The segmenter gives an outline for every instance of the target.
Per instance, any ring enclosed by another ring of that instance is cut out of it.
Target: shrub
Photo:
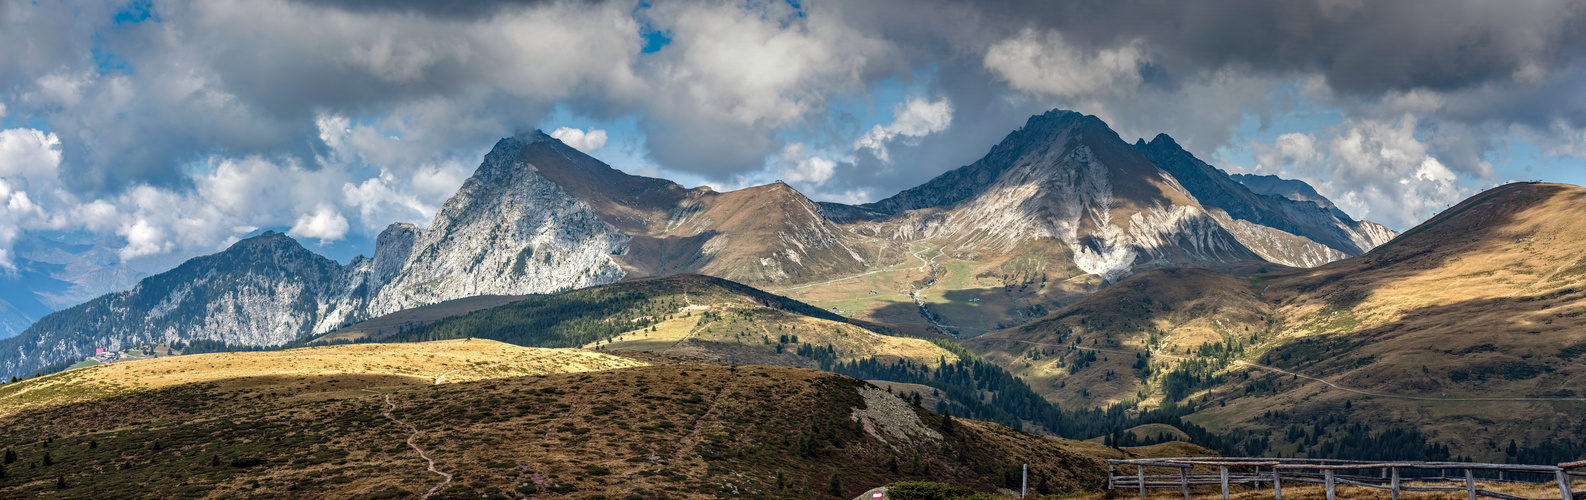
[[[232,460],[230,463],[230,467],[243,468],[247,468],[259,466],[264,464],[264,460],[256,457],[240,457]]]

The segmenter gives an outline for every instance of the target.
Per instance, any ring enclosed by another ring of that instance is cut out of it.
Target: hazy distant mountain
[[[1320,194],[1311,186],[1303,181],[1292,179],[1284,179],[1274,175],[1232,174],[1232,178],[1259,194],[1279,196],[1297,201],[1311,202],[1334,213],[1338,217],[1346,220],[1349,216],[1328,199]]]
[[[1396,233],[1374,222],[1358,222],[1309,202],[1254,192],[1223,171],[1205,163],[1183,149],[1169,136],[1160,133],[1151,142],[1139,141],[1134,146],[1156,165],[1170,174],[1207,209],[1221,212],[1218,219],[1246,245],[1267,260],[1296,267],[1312,267],[1362,253],[1391,239]],[[1267,186],[1308,186],[1300,181],[1280,181],[1263,184]]]
[[[13,246],[15,271],[0,270],[0,339],[13,336],[23,331],[34,322],[51,312],[78,304],[103,294],[132,288],[145,274],[127,267],[112,249],[87,241],[75,241],[70,234],[51,237],[26,235]]]

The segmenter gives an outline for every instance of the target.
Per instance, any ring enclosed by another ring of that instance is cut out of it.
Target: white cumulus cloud
[[[300,216],[287,234],[294,237],[319,239],[322,244],[340,239],[344,237],[349,228],[349,221],[332,206],[327,204],[321,204],[313,213]]]
[[[820,184],[831,178],[835,170],[836,162],[816,156],[807,155],[805,151],[806,147],[801,143],[788,143],[778,155],[778,162],[781,166],[783,179],[789,182],[809,182],[815,184]]]
[[[576,149],[587,154],[599,149],[605,145],[608,139],[606,131],[592,128],[587,131],[566,127],[558,127],[549,135]]]
[[[919,97],[915,97],[894,105],[894,121],[886,126],[876,125],[868,132],[854,143],[854,150],[868,150],[883,162],[890,163],[890,155],[887,148],[888,143],[900,137],[906,140],[914,140],[946,129],[952,121],[953,111],[951,104],[946,98],[934,101]]]
[[[1415,115],[1406,114],[1394,120],[1346,119],[1320,136],[1300,133],[1281,134],[1272,145],[1253,144],[1258,171],[1304,180],[1352,216],[1372,220],[1402,231],[1425,220],[1437,211],[1452,205],[1473,194],[1473,190],[1463,185],[1460,175],[1430,153],[1430,145],[1415,137],[1418,119]]]

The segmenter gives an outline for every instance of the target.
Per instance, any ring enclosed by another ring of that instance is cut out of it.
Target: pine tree
[[[53,458],[50,453],[46,451],[43,457],[42,464],[45,466],[50,466],[54,464]]]
[[[91,440],[89,444],[89,448],[92,449],[97,449],[99,445],[98,446],[97,440]]]
[[[67,489],[68,487],[63,475],[57,477],[56,488],[59,489]]]
[[[14,450],[8,448],[5,450],[3,462],[5,464],[15,463],[18,459],[18,456]]]
[[[216,455],[212,456],[211,465],[211,466],[216,467],[222,466],[221,465],[221,461],[217,454]]]
[[[828,493],[834,496],[843,497],[843,490],[841,480],[839,475],[834,473],[830,479],[828,487]]]
[[[954,434],[954,425],[953,418],[949,409],[949,411],[944,412],[942,420],[941,429],[942,433],[947,434]]]

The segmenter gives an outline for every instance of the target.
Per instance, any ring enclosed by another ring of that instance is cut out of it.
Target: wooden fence
[[[1392,500],[1398,500],[1404,491],[1439,492],[1466,492],[1470,500],[1483,496],[1505,500],[1586,500],[1586,490],[1572,491],[1571,476],[1586,477],[1586,461],[1546,465],[1493,464],[1448,462],[1371,462],[1313,459],[1221,458],[1161,458],[1132,460],[1109,460],[1108,489],[1137,489],[1143,498],[1148,488],[1180,488],[1187,500],[1192,486],[1219,485],[1225,500],[1231,484],[1252,484],[1258,492],[1263,482],[1271,486],[1275,499],[1281,500],[1284,483],[1325,484],[1327,500],[1334,500],[1338,484],[1390,490]],[[1478,483],[1505,482],[1511,483],[1532,482],[1506,478],[1506,474],[1525,474],[1550,476],[1557,485],[1562,497],[1528,498],[1480,488]],[[1401,478],[1401,470],[1439,470],[1442,477],[1418,478]],[[1438,486],[1405,484],[1412,479],[1417,482],[1462,481],[1463,486]],[[1177,474],[1147,475],[1147,467],[1177,469]],[[1476,478],[1475,471],[1497,471],[1497,478]],[[1463,476],[1447,477],[1447,471],[1463,471]],[[1206,472],[1216,468],[1216,473],[1193,471],[1197,467]]]

